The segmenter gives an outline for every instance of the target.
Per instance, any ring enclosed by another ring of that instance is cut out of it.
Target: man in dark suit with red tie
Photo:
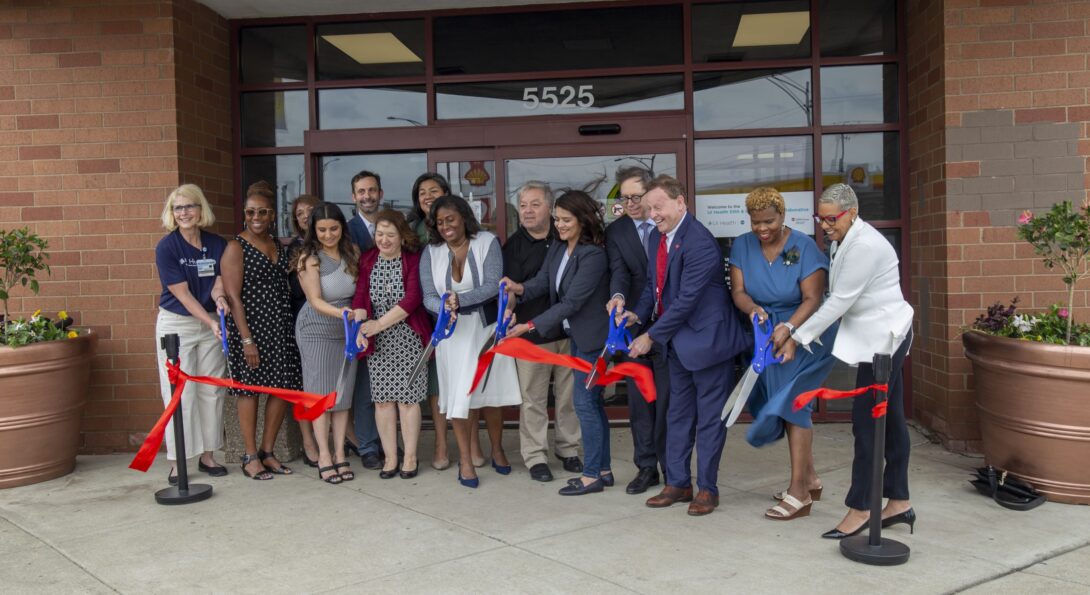
[[[670,506],[676,502],[690,502],[688,514],[695,516],[710,514],[717,506],[719,500],[717,484],[718,469],[726,434],[720,415],[734,380],[732,359],[746,347],[746,340],[724,281],[721,252],[711,232],[687,212],[685,190],[678,180],[664,174],[651,181],[643,198],[656,225],[650,240],[655,248],[648,267],[648,279],[637,306],[624,314],[631,325],[646,321],[646,331],[634,340],[629,350],[629,356],[638,357],[648,352],[654,342],[666,346],[670,377],[670,403],[666,416],[666,484],[661,493],[647,501],[647,506],[657,508]],[[694,497],[690,465],[694,444],[697,450],[697,492]]]
[[[624,311],[626,303],[636,304],[646,284],[648,267],[648,254],[652,246],[650,238],[655,226],[648,216],[647,206],[643,201],[646,185],[651,182],[651,172],[641,167],[627,166],[617,170],[616,181],[619,186],[619,202],[624,206],[624,214],[606,227],[606,244],[610,268],[610,300],[606,311]],[[651,486],[659,485],[659,467],[665,472],[665,416],[669,390],[668,379],[669,374],[665,351],[660,345],[653,350],[650,361],[625,359],[652,366],[657,394],[656,402],[647,403],[632,378],[626,379],[628,408],[633,447],[633,460],[638,470],[637,476],[627,485],[626,492],[630,494],[642,494]]]

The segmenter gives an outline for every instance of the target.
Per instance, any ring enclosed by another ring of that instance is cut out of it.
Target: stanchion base
[[[155,493],[155,498],[157,503],[163,505],[170,505],[187,504],[205,500],[211,497],[213,492],[212,486],[207,484],[189,484],[188,490],[183,491],[178,486],[173,486],[160,490]]]
[[[903,564],[909,560],[910,550],[908,546],[900,542],[882,537],[878,546],[872,546],[869,542],[870,536],[865,534],[846,538],[840,541],[840,548],[842,555],[854,561],[871,565],[891,566]]]

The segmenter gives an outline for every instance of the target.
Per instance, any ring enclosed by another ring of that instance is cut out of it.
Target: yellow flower
[[[68,338],[77,338],[79,334],[75,331],[70,331],[66,334]]]
[[[41,312],[41,309],[39,309],[35,311],[31,318],[31,320],[34,320],[38,318]]]
[[[68,318],[68,313],[64,310],[62,310],[58,312],[58,317],[60,320],[64,320]]]

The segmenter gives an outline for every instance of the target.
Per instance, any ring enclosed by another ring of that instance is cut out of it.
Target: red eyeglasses
[[[824,216],[815,215],[814,217],[815,221],[819,224],[827,224],[831,226],[836,224],[839,219],[850,211],[850,209],[847,209],[834,216]]]

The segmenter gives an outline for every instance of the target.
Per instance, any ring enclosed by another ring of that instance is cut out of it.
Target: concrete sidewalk
[[[912,547],[911,561],[900,567],[869,567],[842,558],[835,542],[818,537],[842,518],[852,450],[849,425],[817,425],[814,450],[826,491],[809,518],[779,523],[762,518],[772,493],[786,486],[788,463],[785,442],[758,451],[744,443],[744,425],[731,431],[720,474],[721,507],[709,517],[692,518],[681,505],[659,511],[644,507],[645,496],[626,496],[623,487],[634,475],[628,430],[611,432],[618,485],[604,493],[566,499],[555,494],[567,477],[554,459],[555,482],[534,483],[519,460],[509,477],[481,468],[481,489],[471,491],[456,484],[456,465],[437,473],[423,460],[418,478],[382,480],[353,463],[358,479],[334,487],[315,480],[316,472],[295,461],[296,475],[262,483],[246,479],[234,465],[228,477],[211,478],[193,469],[195,481],[214,484],[215,494],[209,501],[180,507],[157,506],[152,493],[167,484],[163,456],[148,475],[127,469],[128,455],[81,457],[75,474],[33,486],[0,491],[0,588],[4,593],[141,592],[230,593],[422,593],[716,592],[761,593],[1090,593],[1090,507],[1048,503],[1032,512],[1010,512],[976,493],[966,480],[979,459],[950,454],[917,434],[911,467],[912,495],[920,532],[910,536],[903,524],[886,533]],[[517,432],[507,431],[506,449],[517,460]],[[421,452],[431,454],[430,432]]]

